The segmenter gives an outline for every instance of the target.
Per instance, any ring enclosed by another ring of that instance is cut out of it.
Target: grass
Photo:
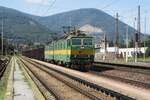
[[[0,100],[4,100],[4,98],[6,90],[8,77],[9,75],[5,76],[4,76],[2,80],[0,82]],[[7,72],[7,74],[8,74],[8,73]]]
[[[146,57],[145,60],[145,62],[150,62],[150,57]],[[139,60],[137,61],[143,61],[144,63],[144,58],[142,57],[137,59]]]
[[[9,79],[10,69],[11,67],[8,66],[6,69],[5,73],[4,74],[4,75],[0,81],[0,100],[4,100],[5,95],[7,87],[8,77]]]
[[[137,58],[138,63],[139,62],[149,62],[150,64],[150,57],[146,57],[145,60],[146,61],[144,61],[144,57],[141,57]],[[134,62],[134,58],[129,58],[129,62]]]
[[[6,89],[4,88],[6,88],[5,84],[8,82],[4,81],[0,81],[0,100],[3,100],[4,99],[4,95],[6,91]]]

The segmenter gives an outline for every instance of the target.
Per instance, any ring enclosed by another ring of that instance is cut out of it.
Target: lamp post
[[[145,38],[146,30],[146,23],[147,25],[146,20],[146,16],[145,14],[144,26],[144,32],[145,30],[144,34],[145,32],[144,37],[144,61],[145,63],[146,54],[146,50],[145,46],[146,46],[145,42],[146,38],[145,40],[146,36]]]
[[[126,50],[127,48],[126,53],[126,62],[128,62],[128,24],[126,27]]]
[[[3,21],[3,17],[2,20],[2,24],[1,22],[2,26],[1,37],[1,54],[3,57],[3,23],[4,25]]]

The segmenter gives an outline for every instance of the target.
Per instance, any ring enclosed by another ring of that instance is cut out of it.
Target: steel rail
[[[22,59],[20,59],[21,61],[31,72],[40,82],[46,89],[48,91],[51,93],[52,93],[53,96],[58,100],[64,100],[64,99],[60,97],[57,93],[57,92],[54,91],[53,88],[49,87],[46,85],[45,84],[41,78],[37,77],[37,76],[29,67]],[[45,96],[45,98],[46,98],[46,97]]]
[[[61,71],[59,71],[55,69],[48,67],[48,66],[35,61],[32,61],[38,63],[38,65],[40,65],[47,68],[51,70],[53,70],[59,73],[61,73],[61,74],[66,76],[81,83],[86,85],[92,88],[98,90],[96,91],[101,91],[101,92],[113,97],[116,97],[116,99],[121,100],[136,100],[134,98],[126,96],[126,95],[116,92],[112,90],[107,89],[103,87],[99,86],[95,84],[82,79],[68,74]]]
[[[97,97],[92,94],[91,94],[88,92],[83,90],[83,89],[81,89],[81,88],[75,85],[73,83],[71,83],[57,76],[55,74],[50,73],[48,71],[43,69],[43,68],[39,67],[39,65],[36,64],[28,60],[29,63],[31,63],[33,65],[40,68],[42,70],[46,72],[53,76],[57,79],[61,81],[70,87],[74,89],[81,93],[81,94],[83,94],[88,97],[91,98],[92,100],[101,100],[101,98],[100,97]],[[41,65],[40,66],[41,66]],[[43,65],[42,65],[43,66]],[[48,68],[49,69],[49,68]],[[54,70],[53,70],[54,71]],[[59,74],[60,74],[60,73]]]

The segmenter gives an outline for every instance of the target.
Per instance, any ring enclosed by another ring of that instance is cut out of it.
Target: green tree
[[[146,56],[150,56],[150,39],[149,39],[146,41],[145,42],[146,47],[148,47],[146,51]]]
[[[130,42],[129,40],[129,47],[132,48],[134,47],[134,41],[133,38]]]

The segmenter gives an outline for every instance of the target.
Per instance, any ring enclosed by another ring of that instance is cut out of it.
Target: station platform
[[[10,80],[8,80],[8,84],[6,93],[6,97],[5,100],[45,100],[43,96],[43,98],[41,98],[42,92],[38,97],[36,93],[36,92],[40,93],[40,92],[36,86],[31,78],[30,79],[28,75],[27,77],[28,74],[27,73],[19,63],[18,65],[17,58],[15,57],[13,57],[11,62],[12,62],[11,66],[11,70],[12,74],[11,72],[9,79],[10,77]],[[34,88],[33,86],[34,84]],[[37,89],[34,89],[35,88]]]
[[[14,89],[13,94],[13,100],[36,100],[36,97],[35,97],[33,92],[28,83],[20,67],[17,63],[18,62],[14,61],[15,69],[14,74],[14,78],[13,91]]]

